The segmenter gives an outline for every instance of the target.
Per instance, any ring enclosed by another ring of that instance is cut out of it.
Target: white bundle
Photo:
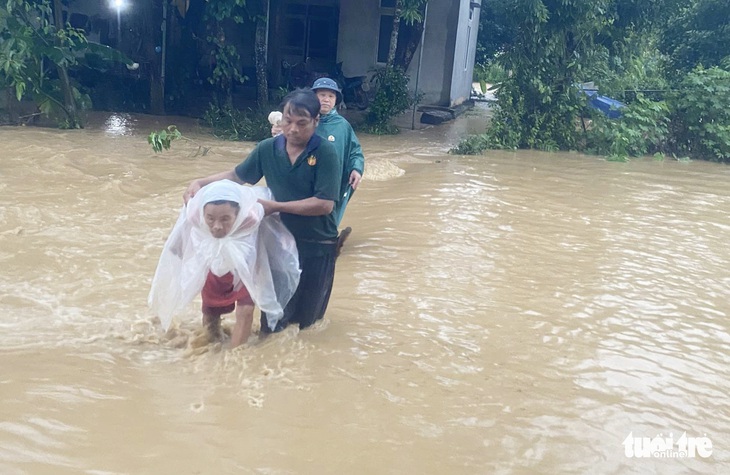
[[[271,125],[274,126],[279,126],[281,123],[283,115],[282,112],[278,111],[272,111],[268,116],[268,120]]]

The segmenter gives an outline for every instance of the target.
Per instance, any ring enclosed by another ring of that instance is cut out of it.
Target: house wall
[[[377,39],[380,17],[379,0],[340,0],[340,25],[338,39],[337,61],[342,63],[342,69],[345,76],[350,77],[367,75],[376,64],[377,52]]]
[[[479,9],[475,9],[470,22],[469,17],[469,0],[429,0],[424,42],[415,53],[407,72],[410,77],[409,86],[413,92],[417,85],[419,93],[423,94],[421,102],[427,104],[450,106],[459,104],[470,97],[478,25]],[[340,25],[338,43],[338,61],[343,61],[343,72],[348,77],[366,75],[376,66],[380,13],[380,0],[340,0]],[[424,48],[419,71],[420,50]]]
[[[470,0],[429,0],[424,42],[415,53],[408,70],[410,78],[409,86],[413,92],[416,87],[423,96],[420,103],[447,106],[457,105],[470,97],[480,9],[474,9],[470,19]],[[381,10],[379,0],[339,0],[339,25],[337,43],[337,61],[342,63],[343,72],[348,77],[370,75],[373,69],[379,65],[376,61]],[[116,13],[105,0],[78,0],[72,3],[72,11],[85,14],[93,21],[106,22],[107,27],[101,34],[104,43],[104,36],[116,39]],[[233,27],[229,40],[241,46],[241,56],[246,74],[254,65],[253,46],[253,26]],[[274,82],[281,82],[279,67],[282,58],[276,51],[277,42],[273,41],[270,46],[270,66]],[[271,0],[272,29],[281,11],[280,6],[285,0]],[[129,9],[121,13],[123,34],[126,18],[135,14],[135,6],[132,2]],[[333,0],[301,0],[302,3],[317,4],[335,4]],[[96,40],[100,33],[94,30],[91,39]],[[421,55],[420,48],[424,48],[421,62]]]
[[[458,13],[456,40],[453,66],[449,101],[451,106],[458,105],[469,99],[472,87],[477,38],[479,23],[480,8],[470,9],[470,0],[461,0],[461,7]]]
[[[423,94],[422,103],[449,107],[459,105],[470,98],[480,13],[479,7],[470,11],[470,0],[431,0],[428,5],[424,43],[423,59],[420,74],[418,74],[418,62],[421,48],[416,53],[408,71],[411,78],[410,84],[413,89],[418,75],[418,90]]]
[[[74,26],[83,28],[89,41],[96,42],[107,41],[109,37],[116,38],[117,32],[117,19],[116,10],[112,8],[111,3],[97,0],[75,0],[66,10],[77,19],[85,17],[88,23],[84,25],[74,24]],[[127,9],[126,8],[120,12],[121,16],[125,15]],[[67,16],[66,21],[70,20]]]
[[[410,77],[409,86],[413,92],[418,82],[418,92],[423,95],[420,103],[436,105],[449,105],[449,95],[451,87],[451,72],[453,68],[453,59],[450,52],[454,50],[456,39],[456,22],[458,10],[458,2],[451,0],[431,0],[428,4],[428,9],[426,19],[426,29],[423,42],[416,51],[408,70]],[[424,53],[421,58],[421,47]],[[422,58],[419,70],[419,62]]]

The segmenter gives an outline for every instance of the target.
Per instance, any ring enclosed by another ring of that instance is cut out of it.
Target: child
[[[162,253],[149,296],[149,305],[160,317],[165,331],[169,326],[173,315],[180,312],[199,293],[202,299],[203,324],[212,340],[220,338],[220,323],[222,315],[235,311],[236,321],[231,334],[231,346],[235,347],[246,342],[251,333],[254,305],[258,305],[265,313],[270,328],[274,328],[283,314],[283,309],[295,291],[299,280],[298,255],[293,237],[276,216],[264,217],[263,208],[256,199],[273,199],[268,188],[243,186],[228,180],[220,180],[205,186],[184,206]]]
[[[220,277],[209,270],[201,295],[202,301],[203,324],[206,329],[211,340],[220,338],[220,327],[221,315],[230,313],[235,309],[236,321],[231,336],[231,346],[236,347],[249,339],[253,317],[254,303],[245,285],[240,285],[238,289],[235,288],[233,274],[229,272]],[[205,203],[203,207],[204,218],[212,236],[217,239],[222,239],[230,233],[240,211],[240,205],[238,201],[222,199]],[[256,209],[252,207],[248,215],[240,225],[241,229],[261,220],[256,213]]]

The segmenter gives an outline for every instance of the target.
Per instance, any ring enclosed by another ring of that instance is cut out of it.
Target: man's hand
[[[201,186],[198,180],[193,180],[195,181],[191,182],[189,186],[185,192],[183,196],[184,203],[187,204],[190,199],[201,189]]]
[[[279,211],[278,204],[277,202],[272,200],[258,199],[258,201],[262,206],[264,210],[264,215],[267,216]]]
[[[356,170],[353,170],[350,175],[349,179],[349,183],[353,190],[356,190],[362,178],[361,174]]]
[[[236,175],[235,169],[231,169],[231,170],[215,174],[204,178],[200,178],[192,181],[183,195],[184,202],[187,204],[190,199],[203,187],[215,181],[224,180],[229,180],[243,185],[243,181]]]

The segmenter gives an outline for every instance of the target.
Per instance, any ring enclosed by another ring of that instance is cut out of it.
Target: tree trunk
[[[393,21],[393,26],[390,40],[389,51],[387,61],[387,66],[391,68],[394,64],[395,57],[398,41],[400,19],[402,8],[402,0],[396,0]]]
[[[138,4],[142,10],[142,33],[143,43],[142,52],[149,66],[148,75],[150,91],[149,113],[157,115],[164,115],[165,111],[164,100],[164,87],[162,82],[161,67],[161,53],[156,52],[156,46],[161,48],[162,42],[161,34],[162,16],[162,6],[161,1],[168,1],[166,0],[147,0]]]
[[[424,22],[419,22],[411,25],[405,24],[403,26],[399,33],[399,40],[396,51],[394,63],[395,65],[400,67],[406,72],[420,43],[424,26]]]
[[[68,73],[67,67],[63,64],[57,63],[57,70],[63,96],[64,111],[67,116],[69,128],[84,128],[78,116],[76,104]],[[64,28],[63,21],[63,13],[61,0],[53,0],[54,14],[54,23],[57,30]]]
[[[255,52],[256,75],[257,81],[257,100],[258,106],[262,111],[269,105],[267,71],[267,25],[269,10],[269,0],[259,0],[260,11],[256,19]]]
[[[18,101],[16,97],[15,88],[7,87],[5,89],[8,119],[8,124],[15,124],[18,120],[16,108]]]

